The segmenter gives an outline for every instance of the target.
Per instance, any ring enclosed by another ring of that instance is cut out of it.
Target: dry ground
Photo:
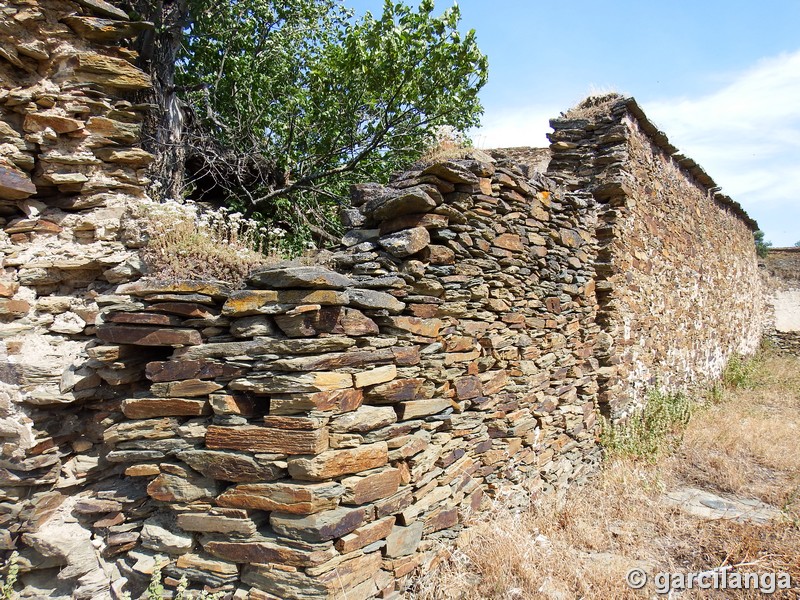
[[[610,457],[596,481],[562,498],[541,499],[533,510],[515,515],[499,508],[493,515],[470,528],[456,551],[435,571],[421,578],[411,596],[416,600],[455,599],[614,599],[660,597],[651,582],[643,591],[634,591],[625,584],[625,572],[638,565],[651,575],[658,572],[700,572],[725,566],[741,572],[790,572],[795,588],[768,596],[752,591],[713,592],[694,590],[670,594],[670,598],[800,598],[800,358],[763,355],[754,365],[751,376],[738,378],[695,412],[675,453],[650,460]],[[718,494],[756,498],[783,510],[782,520],[765,525],[745,524],[729,520],[704,520],[689,516],[663,502],[663,492],[686,486],[698,487]]]

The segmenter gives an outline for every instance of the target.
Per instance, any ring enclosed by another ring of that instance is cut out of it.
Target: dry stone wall
[[[110,366],[124,355],[134,356],[140,370],[123,399],[107,405],[106,458],[146,492],[149,516],[126,517],[123,524],[93,528],[111,556],[128,551],[117,567],[132,580],[141,579],[158,552],[174,557],[165,571],[174,581],[182,575],[212,588],[248,588],[252,598],[312,598],[397,596],[408,573],[436,561],[443,543],[456,537],[466,516],[480,508],[484,494],[512,496],[514,503],[585,478],[598,464],[593,346],[596,333],[592,265],[594,253],[592,213],[580,193],[561,197],[526,181],[517,170],[478,160],[460,160],[405,173],[388,186],[357,186],[351,218],[361,224],[343,238],[349,247],[333,256],[338,272],[319,267],[278,267],[253,274],[249,290],[233,291],[213,282],[140,282],[121,286],[104,310],[93,355]]]
[[[578,113],[551,121],[552,158],[548,172],[571,188],[590,190],[601,205],[599,209],[597,283],[600,312],[597,318],[603,329],[598,339],[597,356],[602,365],[598,373],[603,410],[617,419],[645,401],[647,392],[655,387],[676,390],[706,385],[720,375],[731,354],[750,354],[758,347],[763,327],[763,310],[753,234],[757,226],[731,198],[719,194],[717,185],[695,162],[681,155],[652,124],[633,100],[613,95],[595,104],[587,103]]]
[[[59,594],[85,599],[107,597],[111,576],[92,543],[90,532],[79,524],[74,515],[84,515],[84,489],[99,477],[111,476],[101,452],[105,399],[117,395],[109,386],[117,381],[115,369],[94,370],[85,366],[101,306],[96,298],[139,273],[137,255],[123,242],[125,210],[145,197],[146,176],[143,170],[152,157],[137,147],[142,109],[126,99],[127,93],[149,87],[149,77],[131,64],[134,56],[123,43],[149,25],[131,22],[126,14],[102,0],[8,0],[0,6],[0,241],[3,271],[0,275],[0,547],[6,557],[12,548],[20,551],[19,565],[31,598]],[[109,507],[119,506],[115,496],[125,496],[126,484],[107,480],[105,491],[91,492]]]
[[[771,248],[765,258],[761,261],[764,292],[766,322],[765,333],[774,346],[783,351],[794,353],[800,352],[800,248],[792,247],[788,248]]]
[[[675,153],[630,100],[616,99],[585,118],[555,119],[548,178],[537,172],[547,163],[547,152],[516,149],[423,166],[396,176],[389,185],[357,185],[343,218],[349,230],[328,266],[277,266],[253,274],[246,289],[233,289],[223,282],[141,280],[141,229],[125,219],[145,197],[147,154],[138,147],[144,106],[131,105],[125,94],[149,86],[125,42],[147,27],[102,0],[14,0],[0,9],[0,149],[0,211],[4,255],[0,295],[0,442],[0,551],[19,551],[21,598],[116,598],[141,593],[160,559],[168,592],[185,576],[193,590],[220,591],[233,598],[399,598],[411,573],[433,566],[470,517],[495,497],[516,505],[587,478],[599,464],[598,409],[621,416],[660,380],[673,387],[699,383],[717,374],[731,352],[752,350],[758,327],[758,294],[746,293],[755,273],[750,220],[729,199],[713,195],[713,181]]]

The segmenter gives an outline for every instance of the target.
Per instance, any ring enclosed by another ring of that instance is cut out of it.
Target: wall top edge
[[[717,203],[728,208],[731,212],[741,219],[751,230],[756,231],[760,229],[758,224],[744,209],[741,205],[726,194],[719,193],[720,188],[713,179],[702,167],[693,160],[680,153],[676,147],[669,142],[667,135],[656,126],[647,116],[634,97],[624,97],[620,101],[636,121],[641,129],[655,145],[668,155],[675,159],[679,166],[689,174],[701,186],[709,192]]]

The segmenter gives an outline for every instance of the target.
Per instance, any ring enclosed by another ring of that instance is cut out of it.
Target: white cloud
[[[481,129],[471,132],[471,137],[476,147],[486,149],[521,146],[544,147],[550,145],[545,134],[551,131],[549,119],[559,115],[559,109],[541,105],[532,105],[497,111],[485,115]]]
[[[777,246],[791,245],[800,238],[800,51],[766,59],[739,74],[724,87],[709,95],[697,98],[678,98],[642,103],[645,112],[683,153],[697,161],[714,179],[756,219],[770,240]]]
[[[743,205],[776,246],[789,246],[800,239],[800,51],[765,59],[729,79],[725,85],[715,92],[701,97],[677,97],[642,103],[645,112],[668,136],[670,140],[683,153],[698,162],[730,196]],[[481,129],[472,132],[473,143],[482,148],[549,145],[545,135],[550,130],[548,122],[568,106],[532,105],[488,111]]]

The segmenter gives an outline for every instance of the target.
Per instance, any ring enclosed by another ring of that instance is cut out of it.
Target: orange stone
[[[278,429],[257,425],[230,427],[212,425],[208,427],[205,440],[207,449],[227,449],[254,452],[289,454],[317,454],[325,450],[328,446],[328,434],[326,428],[312,431],[297,431]]]
[[[210,414],[211,410],[207,400],[175,398],[132,398],[122,401],[122,411],[125,416],[132,419],[173,416],[198,416]]]
[[[291,477],[300,480],[321,481],[342,475],[356,473],[383,466],[388,463],[388,448],[386,442],[378,442],[351,449],[330,450],[313,457],[290,457],[288,461],[288,469]]]

